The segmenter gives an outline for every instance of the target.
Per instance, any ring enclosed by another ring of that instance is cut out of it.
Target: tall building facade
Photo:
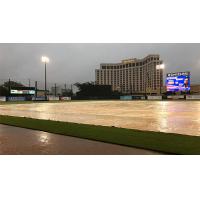
[[[125,94],[143,93],[159,93],[160,89],[163,85],[163,70],[160,66],[164,63],[160,60],[160,56],[156,54],[157,55],[149,55],[144,58],[140,59],[135,58],[131,59],[122,60],[121,63],[104,63],[100,64],[100,69],[95,69],[95,76],[96,84],[101,85],[111,85],[114,92],[115,91],[119,91]]]

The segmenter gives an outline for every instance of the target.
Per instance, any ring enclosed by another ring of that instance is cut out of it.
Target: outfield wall
[[[120,100],[132,100],[132,96],[130,95],[131,96],[126,95],[128,96],[120,96]]]
[[[26,101],[26,97],[16,96],[9,96],[8,98],[7,96],[7,101]]]
[[[49,101],[59,101],[60,100],[59,97],[55,96],[48,96]]]
[[[176,100],[181,99],[185,99],[185,96],[183,95],[171,95],[166,97],[168,98],[166,99]]]
[[[120,96],[120,100],[145,100],[145,96],[141,95],[127,95],[123,96]]]
[[[147,99],[150,100],[162,100],[162,96],[147,96]]]
[[[200,100],[200,95],[187,95],[186,98],[186,100]]]
[[[6,101],[6,97],[4,96],[0,96],[0,101]]]
[[[71,97],[61,97],[60,100],[64,101],[68,101],[71,100]]]

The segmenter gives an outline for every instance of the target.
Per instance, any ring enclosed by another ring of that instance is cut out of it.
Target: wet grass
[[[183,135],[171,133],[166,133],[136,130],[112,127],[101,126],[72,123],[55,121],[47,120],[42,120],[22,117],[2,116],[0,114],[0,123],[2,124],[20,127],[36,130],[46,131],[47,132],[82,138],[93,140],[122,145],[147,149],[172,154],[200,154],[200,137]]]

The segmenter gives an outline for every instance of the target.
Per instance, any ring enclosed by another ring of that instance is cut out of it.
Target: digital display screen
[[[174,92],[178,92],[182,91],[185,92],[190,91],[190,72],[178,72],[176,73],[168,73],[166,79],[166,83],[167,91]]]
[[[27,94],[34,95],[35,94],[35,90],[17,90],[11,89],[11,92],[9,93],[14,94]]]

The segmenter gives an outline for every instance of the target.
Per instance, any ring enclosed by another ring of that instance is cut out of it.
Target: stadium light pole
[[[162,71],[165,67],[165,65],[164,64],[160,64],[156,66],[156,69],[159,70],[160,74],[160,96],[161,94],[161,80],[162,82],[161,77],[161,69]]]
[[[145,76],[145,98],[147,98],[147,86],[148,82],[147,79],[147,77],[149,81],[149,71],[146,71]]]
[[[47,82],[46,69],[47,63],[49,63],[49,58],[45,56],[42,56],[41,61],[42,59],[42,61],[45,65],[45,99],[47,102]]]

